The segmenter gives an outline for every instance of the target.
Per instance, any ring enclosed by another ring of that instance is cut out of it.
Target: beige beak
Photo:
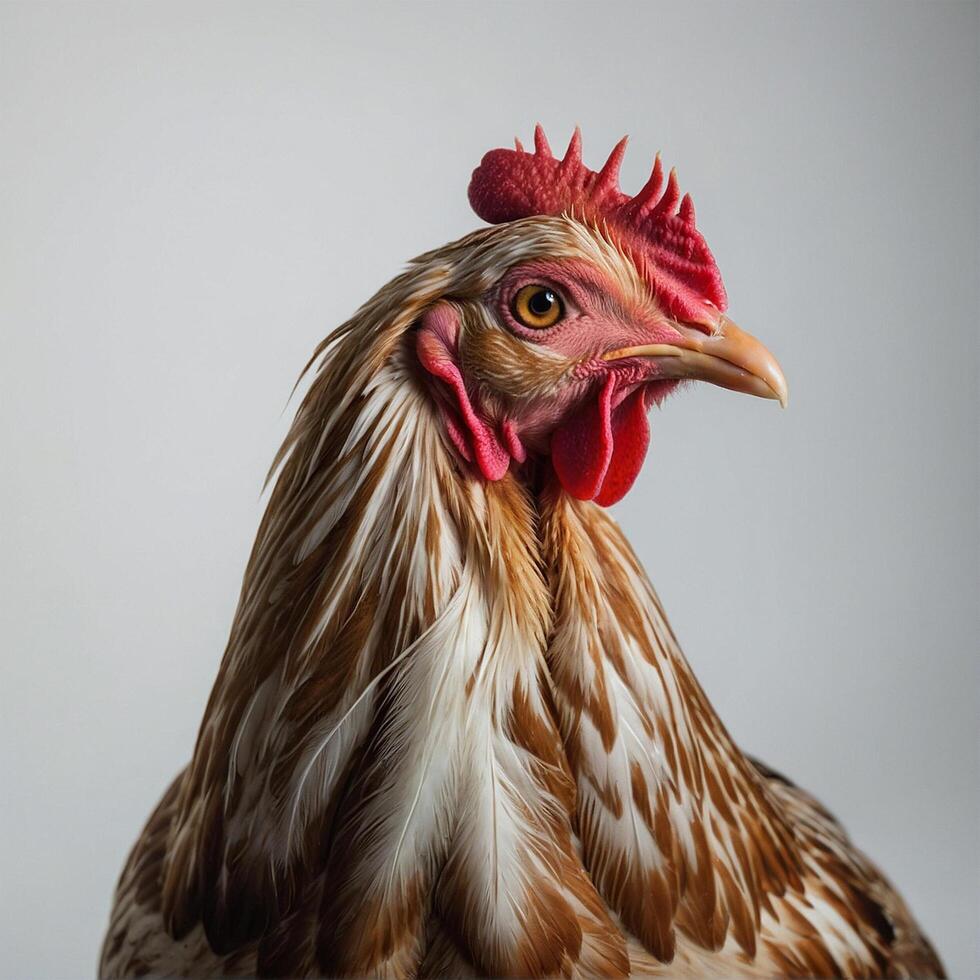
[[[632,357],[656,358],[660,368],[659,378],[703,380],[733,390],[778,400],[784,408],[788,400],[788,387],[778,363],[772,354],[757,340],[725,316],[721,316],[715,330],[709,334],[690,326],[676,325],[683,338],[672,344],[653,344],[619,349],[603,354],[603,360],[617,360]]]

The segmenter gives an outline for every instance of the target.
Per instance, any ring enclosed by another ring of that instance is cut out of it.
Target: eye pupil
[[[533,294],[529,301],[528,306],[533,315],[544,316],[550,312],[556,301],[554,294],[549,290],[539,290]]]
[[[556,324],[564,314],[564,305],[560,293],[540,283],[525,285],[516,295],[512,304],[512,313],[523,326],[536,330],[546,329]]]

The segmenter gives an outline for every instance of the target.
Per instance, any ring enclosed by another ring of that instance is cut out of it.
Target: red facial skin
[[[600,381],[611,374],[617,378],[617,405],[637,384],[648,384],[648,403],[658,402],[679,384],[674,378],[657,381],[657,364],[649,359],[633,358],[610,362],[601,360],[602,354],[624,347],[657,343],[674,344],[682,337],[648,295],[627,296],[620,285],[586,260],[564,261],[543,260],[516,267],[508,272],[487,298],[495,305],[499,322],[515,335],[528,343],[545,348],[572,362],[569,381]],[[513,315],[513,299],[522,287],[537,283],[552,288],[564,299],[565,315],[552,327],[542,330],[524,326]],[[570,385],[554,393],[566,410],[568,399],[583,394],[583,385]],[[534,428],[534,411],[521,418],[519,429],[524,433]]]
[[[512,461],[522,462],[526,453],[551,454],[553,464],[567,490],[575,496],[608,505],[627,492],[639,470],[649,441],[645,410],[654,402],[660,402],[680,382],[658,377],[657,362],[643,357],[604,362],[601,355],[626,346],[677,342],[681,336],[639,283],[618,282],[588,261],[573,259],[564,261],[540,260],[512,268],[481,300],[501,329],[518,338],[518,352],[527,372],[556,377],[544,395],[515,399],[507,389],[495,392],[508,407],[503,418],[491,419],[481,406],[476,379],[465,377],[459,349],[459,312],[455,306],[439,304],[425,316],[417,342],[421,364],[443,384],[439,402],[449,437],[462,455],[488,479],[501,479]],[[548,286],[560,296],[565,311],[553,327],[539,330],[521,323],[514,314],[514,297],[526,284]]]

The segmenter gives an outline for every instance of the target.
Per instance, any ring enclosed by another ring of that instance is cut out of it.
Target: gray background
[[[261,482],[290,418],[289,389],[316,342],[416,254],[475,228],[464,190],[480,155],[543,122],[557,145],[581,122],[588,162],[596,167],[622,132],[632,133],[623,186],[637,190],[658,147],[690,191],[729,288],[732,316],[775,350],[791,383],[790,409],[706,387],[674,399],[653,418],[653,447],[638,485],[617,512],[651,573],[698,675],[740,744],[817,793],[901,888],[956,976],[978,975],[977,619],[978,11],[976,4],[683,4],[634,6],[508,5],[345,8],[312,5],[6,5],[0,8],[0,576],[1,970],[13,978],[91,974],[115,881],[127,850],[163,787],[188,757],[233,614],[242,571],[262,507]]]

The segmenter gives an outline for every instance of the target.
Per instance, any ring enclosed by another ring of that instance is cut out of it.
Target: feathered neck
[[[215,951],[231,950],[315,908],[316,958],[326,974],[413,973],[423,963],[468,963],[491,975],[561,973],[575,963],[585,974],[627,974],[628,946],[609,908],[657,959],[672,959],[676,930],[703,947],[720,948],[729,933],[751,955],[766,895],[798,874],[789,833],[773,813],[760,780],[729,739],[686,665],[641,568],[612,521],[593,505],[574,502],[550,482],[537,494],[515,474],[487,484],[468,473],[448,445],[406,340],[419,311],[446,288],[446,270],[415,268],[370,303],[336,335],[276,463],[280,470],[249,563],[229,644],[208,705],[167,848],[163,903],[171,931],[180,936],[201,918]]]

